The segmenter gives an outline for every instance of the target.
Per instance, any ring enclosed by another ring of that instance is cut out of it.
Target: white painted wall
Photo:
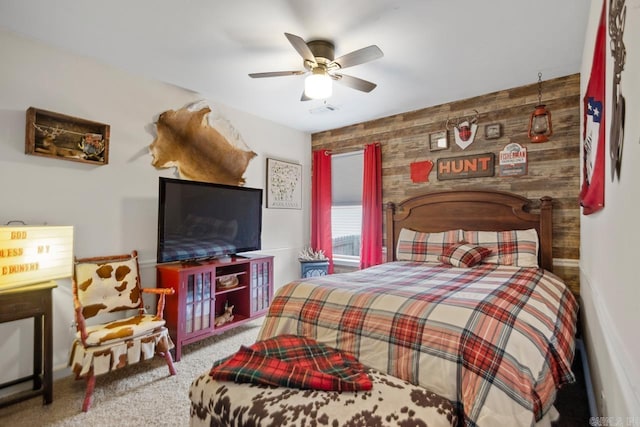
[[[154,120],[159,113],[169,109],[176,109],[203,98],[198,94],[159,82],[146,80],[85,58],[49,47],[0,30],[0,224],[13,220],[22,220],[29,224],[73,225],[75,229],[75,254],[80,257],[125,253],[133,249],[139,250],[144,286],[155,286],[155,258],[157,230],[157,196],[159,176],[174,176],[174,170],[154,170],[147,148],[153,140]],[[309,242],[310,171],[311,151],[310,135],[256,117],[208,100],[238,131],[245,141],[258,155],[250,163],[245,175],[247,187],[265,188],[266,157],[274,157],[295,161],[303,165],[303,210],[263,209],[263,252],[275,256],[275,284],[281,285],[299,276],[298,252]],[[109,165],[99,166],[24,154],[26,109],[31,106],[109,124],[111,128]],[[0,324],[0,384],[31,373],[32,325],[30,320]],[[71,326],[73,319],[70,280],[60,280],[53,293],[54,315],[54,368],[59,370],[65,367],[74,332]]]
[[[580,262],[582,307],[585,331],[585,342],[588,348],[598,408],[601,416],[620,417],[620,425],[638,425],[638,417],[629,424],[626,417],[633,416],[640,417],[640,321],[638,315],[640,307],[640,281],[638,277],[638,252],[637,245],[640,240],[640,228],[637,223],[640,210],[640,169],[638,165],[640,158],[640,42],[640,0],[626,0],[627,10],[624,37],[627,52],[626,63],[622,76],[622,92],[626,98],[626,121],[621,179],[612,181],[608,138],[606,148],[606,161],[605,209],[595,214],[581,217],[581,257]],[[586,92],[593,55],[596,31],[603,1],[592,1],[588,29],[586,35],[582,69],[581,90],[582,96]],[[612,97],[612,71],[613,61],[608,48],[610,40],[607,36],[607,77],[606,110],[609,115]],[[611,120],[607,117],[607,130]]]

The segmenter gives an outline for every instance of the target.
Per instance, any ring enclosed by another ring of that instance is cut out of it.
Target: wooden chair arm
[[[76,326],[77,331],[80,333],[80,338],[84,347],[86,347],[86,342],[88,335],[86,331],[86,326],[85,319],[82,312],[82,307],[77,296],[77,283],[72,279],[73,293],[72,291],[73,296],[74,310],[75,314]]]
[[[175,294],[175,290],[172,288],[142,288],[142,292],[147,293],[170,295],[171,295]]]
[[[163,319],[163,314],[165,303],[165,295],[173,295],[176,291],[172,288],[142,288],[142,292],[145,293],[155,294],[159,296],[157,305],[156,316]]]

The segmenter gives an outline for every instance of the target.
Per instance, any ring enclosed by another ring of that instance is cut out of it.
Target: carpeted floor
[[[80,410],[85,390],[85,381],[77,381],[71,376],[55,381],[53,402],[49,405],[43,406],[41,396],[0,409],[0,426],[14,427],[65,426],[91,427],[114,426],[189,426],[189,404],[188,389],[193,380],[211,367],[212,363],[237,351],[240,345],[254,343],[263,319],[258,319],[221,334],[184,347],[181,361],[174,363],[178,374],[170,377],[164,359],[159,358],[125,368],[120,371],[97,377],[92,406],[86,414]]]
[[[168,370],[164,360],[159,358],[125,368],[121,371],[98,377],[91,409],[86,414],[80,410],[85,390],[85,381],[76,381],[70,376],[54,382],[54,401],[49,405],[43,406],[41,396],[0,409],[0,426],[20,427],[61,426],[95,427],[110,426],[189,426],[189,401],[188,392],[191,382],[202,373],[208,370],[214,361],[234,353],[240,345],[254,343],[263,319],[258,319],[217,336],[184,347],[181,361],[176,363],[177,376],[168,376]],[[588,406],[580,359],[576,357],[573,367],[577,377],[577,382],[560,390],[556,406],[562,417],[553,427],[588,426]]]
[[[557,396],[555,404],[556,409],[560,412],[560,418],[557,423],[554,423],[554,427],[581,427],[589,425],[590,411],[586,387],[586,383],[582,360],[580,351],[576,351],[572,367],[572,370],[576,377],[576,381],[561,388]]]

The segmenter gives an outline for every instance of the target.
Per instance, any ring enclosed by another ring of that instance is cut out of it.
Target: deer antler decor
[[[475,115],[464,116],[453,119],[447,119],[445,126],[447,130],[450,130],[449,126],[455,122],[453,126],[456,144],[464,150],[473,142],[478,126],[477,124],[479,116],[478,111],[474,109]]]
[[[64,130],[58,127],[53,128],[49,126],[39,125],[34,123],[34,127],[43,134],[43,145],[47,146],[53,143],[57,136],[65,132]]]

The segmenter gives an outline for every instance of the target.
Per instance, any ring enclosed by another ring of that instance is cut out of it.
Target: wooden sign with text
[[[7,289],[38,283],[71,276],[73,267],[73,226],[0,226],[0,291]]]
[[[484,153],[480,154],[446,158],[441,158],[437,160],[437,176],[438,180],[445,180],[494,176],[495,157],[495,153]]]
[[[528,166],[527,149],[524,147],[516,143],[509,143],[499,154],[499,160],[498,167],[500,176],[517,176],[526,175]]]

